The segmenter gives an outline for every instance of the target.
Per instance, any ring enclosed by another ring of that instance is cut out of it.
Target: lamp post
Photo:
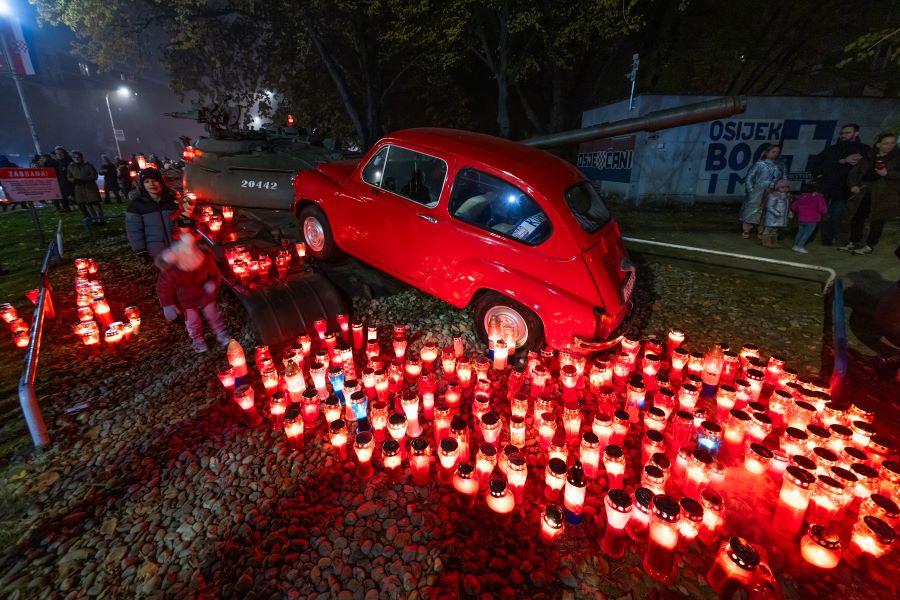
[[[116,134],[116,129],[110,103],[109,96],[110,92],[105,92],[105,99],[107,107],[117,152],[117,158],[122,158],[118,137]],[[128,96],[131,92],[129,88],[123,85],[116,90],[116,93],[123,98]]]

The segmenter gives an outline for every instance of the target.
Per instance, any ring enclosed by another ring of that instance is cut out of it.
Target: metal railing
[[[648,240],[623,236],[624,241],[637,244],[743,260],[772,265],[815,271],[827,275],[822,289],[826,299],[826,327],[830,327],[833,346],[833,363],[830,370],[830,391],[832,396],[836,398],[845,379],[849,361],[843,282],[834,269],[823,266],[729,252],[652,240]],[[824,363],[822,371],[826,371]]]
[[[35,393],[35,381],[37,374],[41,345],[43,325],[46,313],[52,306],[52,299],[50,295],[49,270],[51,261],[54,257],[58,259],[62,257],[62,220],[59,220],[57,230],[56,239],[50,243],[44,256],[39,275],[40,285],[31,326],[29,343],[26,350],[24,366],[24,370],[20,378],[18,389],[19,400],[29,432],[35,447],[42,448],[50,444],[50,440]]]

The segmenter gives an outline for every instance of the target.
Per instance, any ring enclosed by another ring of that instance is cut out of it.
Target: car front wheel
[[[302,238],[306,244],[308,253],[318,260],[325,260],[336,256],[339,251],[335,244],[328,219],[323,211],[317,205],[310,205],[303,208],[298,215],[299,226]]]
[[[489,292],[480,297],[475,303],[474,307],[475,311],[474,323],[477,334],[484,343],[488,343],[488,328],[490,323],[494,318],[498,321],[501,327],[512,329],[516,340],[516,351],[526,352],[530,350],[538,350],[544,339],[544,333],[542,321],[533,311],[515,300],[494,292]]]

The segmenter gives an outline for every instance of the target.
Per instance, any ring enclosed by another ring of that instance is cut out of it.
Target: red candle
[[[586,484],[584,477],[583,470],[579,461],[575,461],[574,465],[568,471],[563,493],[565,509],[572,515],[572,521],[576,522],[580,522],[585,498]]]
[[[890,552],[895,538],[895,531],[887,522],[874,516],[862,516],[852,528],[850,543],[844,555],[846,562],[857,569],[866,569],[874,561]]]
[[[468,462],[462,462],[457,467],[451,482],[453,487],[459,495],[460,507],[467,508],[474,506],[475,499],[479,488],[479,482],[473,465]]]
[[[486,502],[490,510],[497,514],[503,522],[508,524],[511,520],[511,514],[515,507],[515,500],[513,495],[507,488],[507,483],[505,479],[501,478],[492,478],[489,483],[489,493],[486,498]]]
[[[833,570],[841,560],[841,546],[838,536],[829,528],[819,524],[812,524],[809,528],[806,535],[801,539],[800,545],[801,555],[807,563],[822,570]]]
[[[519,452],[515,452],[508,457],[507,466],[507,477],[509,489],[513,494],[517,504],[521,504],[524,499],[524,491],[527,479],[527,464],[524,456]]]
[[[419,486],[427,485],[431,479],[431,465],[432,459],[430,446],[427,440],[422,437],[416,437],[411,443],[410,467],[413,484]]]
[[[608,557],[614,559],[623,558],[625,551],[626,540],[625,529],[633,512],[633,504],[630,496],[622,489],[613,488],[609,490],[605,496],[604,501],[606,520],[606,526],[602,537],[600,546],[603,553]]]
[[[481,416],[480,426],[484,441],[489,444],[496,445],[499,440],[502,424],[499,413],[495,411],[488,411]]]
[[[320,410],[320,402],[316,390],[312,388],[307,388],[302,394],[302,408],[304,421],[311,426],[314,426],[318,418]]]
[[[647,552],[644,559],[643,566],[645,572],[654,579],[666,585],[671,585],[674,581],[677,574],[677,566],[675,558],[675,553],[679,540],[679,534],[678,523],[680,519],[680,508],[678,503],[671,497],[664,495],[656,495],[653,499]]]
[[[304,421],[298,408],[294,407],[287,410],[283,419],[284,432],[289,445],[292,449],[297,450],[303,446],[304,438]]]
[[[563,487],[564,488],[567,471],[566,462],[558,458],[551,458],[548,462],[545,471],[545,479],[544,496],[548,501],[557,502],[560,500]]]
[[[343,419],[337,419],[329,424],[329,439],[332,446],[341,460],[346,460],[347,456],[347,451],[348,435],[346,423]]]
[[[844,485],[835,478],[828,475],[818,475],[817,480],[810,497],[810,507],[808,519],[810,523],[828,525],[837,515],[846,500]]]
[[[510,443],[518,447],[524,447],[526,442],[526,433],[527,431],[525,417],[513,415],[510,419],[509,427],[510,433]]]
[[[640,487],[635,489],[632,496],[633,510],[625,528],[627,535],[634,541],[639,543],[647,541],[648,532],[650,523],[651,504],[655,494],[647,488]]]
[[[402,460],[400,454],[399,445],[396,440],[390,439],[382,443],[382,463],[390,481],[395,483],[399,482]]]
[[[565,405],[563,409],[563,422],[566,434],[567,442],[570,445],[580,438],[580,434],[582,419],[581,412],[576,402],[572,402]]]
[[[460,458],[459,445],[455,438],[450,437],[442,440],[439,445],[439,454],[438,452],[440,466],[438,479],[440,483],[445,484],[450,483],[454,471]]]
[[[223,387],[228,391],[233,390],[235,383],[234,368],[229,366],[218,369],[217,375]]]
[[[801,528],[809,504],[813,486],[816,480],[815,476],[809,472],[796,466],[788,466],[785,471],[779,495],[772,521],[771,531],[789,539],[794,538]]]
[[[387,429],[390,436],[400,444],[401,456],[405,456],[405,447],[404,442],[407,432],[408,421],[405,415],[401,413],[392,413],[388,419]]]
[[[760,562],[759,552],[745,539],[735,536],[723,542],[720,548],[714,563],[706,576],[707,583],[716,593],[721,594],[727,590],[732,590],[749,587]]]
[[[600,458],[600,445],[599,440],[593,432],[589,431],[583,434],[581,440],[579,457],[584,470],[585,477],[590,480],[596,479],[598,473]]]
[[[625,469],[625,456],[622,448],[616,445],[609,445],[605,448],[603,459],[608,481],[609,488],[622,488]]]
[[[542,450],[548,450],[557,428],[557,425],[555,413],[551,412],[544,412],[539,415],[538,423],[538,427],[540,439],[540,446]]]
[[[469,461],[469,436],[468,432],[469,428],[468,421],[460,415],[456,415],[451,419],[450,426],[450,436],[457,440],[459,447],[459,452],[460,460]]]
[[[555,504],[550,504],[544,510],[541,515],[541,528],[540,535],[541,541],[545,544],[550,545],[556,542],[562,535],[564,531],[564,516],[563,509],[559,506]]]
[[[476,457],[475,467],[480,486],[483,487],[487,485],[489,477],[494,470],[497,464],[497,450],[495,445],[483,443],[479,447]]]
[[[374,473],[374,467],[372,463],[372,458],[375,443],[372,431],[362,431],[356,434],[354,449],[357,459],[357,476],[361,479],[368,479],[372,477]]]
[[[703,518],[698,533],[698,539],[704,544],[708,546],[712,545],[719,537],[724,520],[723,516],[724,504],[723,498],[716,492],[707,488],[702,491],[700,496],[700,500],[703,511]]]

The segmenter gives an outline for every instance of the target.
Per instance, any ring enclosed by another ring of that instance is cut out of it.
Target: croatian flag
[[[12,65],[13,72],[21,76],[28,75],[35,75],[35,70],[31,58],[28,45],[25,40],[20,21],[14,18],[7,18],[0,20],[0,33],[3,37],[5,46],[9,53],[9,58]]]

